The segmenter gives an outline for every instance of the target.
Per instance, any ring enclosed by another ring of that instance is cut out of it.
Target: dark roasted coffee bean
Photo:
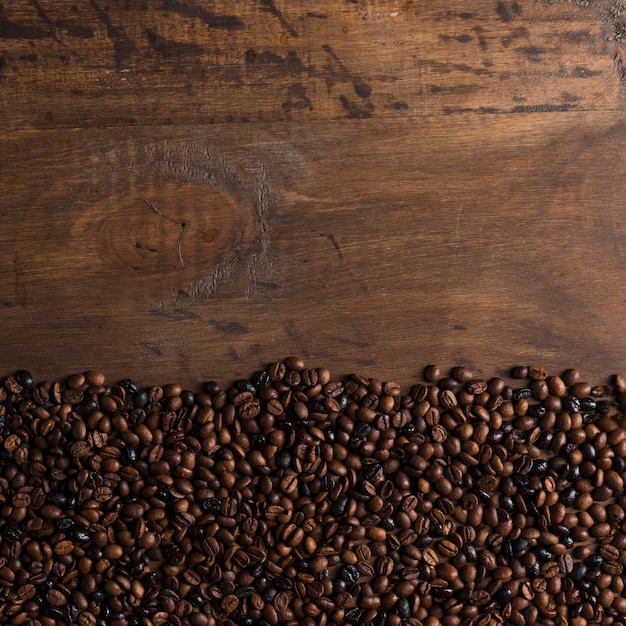
[[[399,598],[397,606],[397,611],[400,618],[404,619],[408,619],[411,615],[411,609],[410,604],[407,598]]]
[[[383,474],[383,467],[377,463],[372,465],[366,470],[365,475],[366,480],[373,482],[379,481]]]
[[[133,464],[137,462],[139,458],[139,456],[135,447],[131,446],[126,446],[124,449],[125,454],[128,460],[131,464]]]
[[[148,403],[148,395],[147,391],[143,390],[139,390],[133,394],[133,403],[135,407],[141,409],[145,407]]]
[[[263,599],[267,602],[272,602],[278,593],[278,589],[277,589],[273,587],[268,587],[263,593]]]
[[[597,404],[594,398],[590,397],[584,397],[579,400],[580,411],[585,412],[595,411]]]
[[[85,543],[91,540],[91,536],[87,528],[82,528],[76,528],[71,531],[70,535],[73,540],[81,543]]]
[[[55,521],[55,526],[56,530],[63,532],[69,531],[75,527],[75,523],[73,519],[69,518],[62,518]]]
[[[269,374],[266,370],[262,370],[255,373],[251,378],[251,382],[254,387],[258,389],[266,387],[271,383]]]
[[[15,373],[15,379],[20,386],[24,388],[30,389],[33,385],[34,382],[32,374],[26,370],[20,370]]]
[[[256,386],[250,381],[245,379],[240,379],[235,382],[235,386],[238,391],[242,392],[246,391],[252,394],[256,394],[257,390]]]
[[[243,587],[239,587],[235,589],[234,594],[237,598],[242,599],[251,597],[255,592],[254,586],[245,586]]]
[[[293,585],[292,581],[288,578],[284,576],[278,576],[274,581],[274,586],[280,591],[288,591],[292,589]]]
[[[359,579],[360,575],[358,568],[352,565],[347,565],[342,568],[341,573],[341,577],[345,582],[350,583],[355,583]]]
[[[346,623],[356,625],[361,623],[361,617],[363,613],[363,609],[359,608],[360,607],[355,607],[350,609],[345,612],[344,619]]]
[[[592,554],[584,560],[584,564],[589,568],[597,568],[601,567],[604,562],[604,558],[599,554]]]
[[[137,385],[130,379],[123,379],[119,384],[119,386],[126,390],[128,392],[132,394],[136,392],[137,390]]]
[[[544,405],[532,405],[528,407],[526,414],[534,418],[539,419],[543,418],[546,414],[547,411]]]
[[[532,397],[532,390],[529,388],[521,388],[517,389],[513,392],[512,399],[513,402],[519,402],[517,401],[528,399]]]
[[[201,501],[201,506],[204,511],[210,512],[217,513],[221,511],[221,500],[212,496]],[[163,491],[159,497],[163,502],[167,502],[169,499],[167,492]]]
[[[573,618],[577,618],[582,612],[583,608],[583,604],[582,602],[578,602],[570,605],[568,611],[569,617],[573,619]]]
[[[580,402],[576,397],[570,395],[562,398],[563,409],[571,413],[575,413],[579,412],[581,407]]]
[[[325,441],[331,443],[335,441],[335,436],[336,438],[335,431],[331,428],[327,428],[322,432],[324,433]]]
[[[549,467],[547,461],[544,459],[535,459],[532,463],[531,474],[539,476],[544,476],[548,470]]]
[[[425,548],[431,545],[433,541],[433,537],[429,534],[425,534],[423,535],[418,535],[414,543],[418,548]]]
[[[369,434],[371,430],[370,425],[364,422],[360,422],[355,428],[352,434],[352,437],[357,440],[361,440],[366,438]]]
[[[600,401],[596,401],[596,412],[601,416],[606,415],[610,409],[611,405],[609,401],[605,400],[598,400]]]
[[[333,504],[331,508],[331,513],[333,516],[340,517],[345,515],[347,508],[349,500],[348,496],[344,495],[340,495],[337,499]]]
[[[292,463],[293,459],[292,453],[286,449],[282,449],[276,454],[275,458],[275,462],[277,467],[282,469],[286,469],[290,467]]]
[[[567,506],[571,506],[574,502],[578,494],[574,488],[568,488],[560,493],[560,501]]]
[[[204,383],[204,388],[207,393],[213,396],[218,396],[221,390],[221,389],[219,385],[216,381],[211,380]]]
[[[53,491],[46,494],[46,500],[52,504],[62,506],[66,504],[68,499],[66,494],[57,491]]]
[[[626,468],[626,458],[622,457],[614,457],[612,460],[612,469],[617,472],[623,472]]]
[[[594,461],[597,457],[597,453],[595,448],[590,441],[584,441],[580,446],[580,450],[582,453],[584,460],[589,461]]]

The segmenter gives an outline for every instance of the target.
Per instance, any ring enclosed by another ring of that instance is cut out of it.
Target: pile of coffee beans
[[[568,626],[626,624],[625,566],[626,562],[626,432],[619,423],[626,408],[626,381],[618,375],[605,385],[591,386],[573,368],[555,376],[536,366],[514,368],[509,377],[478,378],[465,366],[444,373],[434,364],[425,368],[423,381],[404,392],[398,384],[358,375],[337,381],[326,368],[308,369],[300,358],[289,358],[223,390],[215,381],[194,392],[176,384],[139,389],[131,379],[107,386],[104,375],[92,370],[60,382],[35,382],[28,371],[19,371],[0,382],[0,623],[9,625],[150,626],[324,626],[349,624],[379,626]]]

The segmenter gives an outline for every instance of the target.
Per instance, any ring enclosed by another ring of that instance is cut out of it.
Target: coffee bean
[[[559,566],[556,562],[552,561],[548,561],[541,566],[541,573],[544,578],[551,578],[558,575],[559,571]]]
[[[620,555],[620,551],[614,546],[610,544],[602,544],[600,547],[600,556],[606,561],[615,561],[619,559]]]
[[[96,626],[96,619],[94,615],[87,611],[80,612],[77,619],[79,626]]]
[[[326,623],[388,623],[445,618],[444,626],[487,624],[493,612],[516,624],[556,620],[558,607],[580,602],[576,619],[601,621],[623,592],[624,496],[626,437],[613,420],[626,389],[583,383],[577,370],[550,377],[542,366],[517,367],[514,376],[531,379],[527,386],[512,388],[500,377],[477,379],[467,367],[457,367],[444,379],[436,365],[424,370],[425,380],[403,397],[400,384],[355,375],[346,382],[334,381],[327,369],[309,369],[295,356],[224,389],[212,381],[198,394],[176,383],[140,391],[130,379],[109,388],[98,371],[73,376],[64,383],[35,383],[24,376],[7,377],[0,392],[0,434],[14,420],[14,431],[0,439],[0,492],[5,494],[1,531],[5,544],[0,571],[0,588],[15,588],[24,608],[11,622],[29,619],[31,598],[47,602],[47,619],[96,626],[97,618],[122,626],[139,624],[140,615],[164,626],[169,617],[196,626],[214,626],[218,614],[239,623],[273,624],[322,619]],[[599,542],[595,553],[588,541]]]
[[[424,378],[427,382],[432,383],[436,383],[440,379],[441,375],[441,371],[438,365],[432,364],[425,367],[424,372]]]
[[[64,593],[60,590],[56,588],[51,588],[46,594],[46,600],[51,606],[55,607],[64,606],[67,602],[67,598]]]
[[[450,373],[451,377],[460,383],[465,383],[469,381],[473,378],[473,374],[471,370],[467,367],[463,366],[458,366],[451,369]]]
[[[357,568],[353,565],[347,565],[342,568],[341,573],[341,579],[348,583],[352,583],[356,582],[359,578],[360,574]]]
[[[374,574],[374,568],[368,562],[364,561],[359,561],[356,565],[358,571],[361,576],[370,577]]]
[[[578,399],[582,399],[590,394],[592,389],[591,385],[585,382],[576,382],[571,384],[569,388],[569,393],[574,397]]]
[[[528,388],[521,388],[514,391],[512,395],[512,401],[515,402],[528,399],[532,397],[532,389]]]
[[[445,557],[454,557],[458,552],[458,546],[452,541],[448,539],[444,539],[437,544],[437,549],[440,554]]]
[[[284,475],[280,482],[280,487],[283,492],[287,494],[292,493],[298,489],[298,478],[296,474],[291,473]]]

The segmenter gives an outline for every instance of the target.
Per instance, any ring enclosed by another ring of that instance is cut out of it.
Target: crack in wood
[[[169,221],[177,225],[180,229],[178,238],[177,243],[177,250],[181,269],[184,267],[184,260],[182,254],[182,245],[186,222],[180,222],[165,214],[157,207],[151,202],[144,197],[143,200],[149,208],[160,216]]]

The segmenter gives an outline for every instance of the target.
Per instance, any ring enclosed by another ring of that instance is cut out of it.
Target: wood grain
[[[345,118],[393,117],[416,113],[424,115],[465,112],[492,113],[615,108],[621,98],[620,51],[607,37],[606,27],[592,9],[566,4],[551,6],[542,3],[474,2],[454,11],[441,2],[405,2],[396,8],[385,2],[317,2],[313,12],[297,4],[270,0],[255,2],[184,2],[176,0],[146,0],[140,3],[91,1],[78,4],[51,1],[34,3],[19,0],[5,5],[0,20],[0,62],[3,90],[2,126],[8,129],[168,124],[233,123]]]
[[[17,1],[0,7],[0,242],[1,372],[28,366],[38,378],[54,378],[89,368],[103,369],[111,379],[130,376],[145,384],[182,381],[191,386],[213,377],[226,382],[246,375],[274,360],[296,352],[340,375],[356,370],[406,383],[418,378],[425,363],[470,364],[487,376],[519,362],[537,361],[550,368],[580,367],[591,379],[624,370],[626,248],[625,187],[621,161],[626,148],[622,45],[607,12],[566,3],[471,2],[453,11],[440,2],[317,2],[314,11],[297,3],[272,1],[219,3],[146,0],[140,3],[91,1],[82,3]]]

